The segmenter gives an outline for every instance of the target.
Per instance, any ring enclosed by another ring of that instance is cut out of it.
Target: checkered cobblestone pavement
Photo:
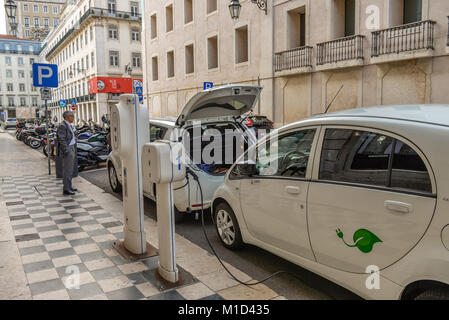
[[[7,207],[16,242],[33,299],[127,299],[134,300],[141,299],[162,300],[185,299],[223,299],[219,294],[215,293],[186,271],[179,267],[180,277],[183,281],[182,286],[175,289],[170,289],[158,280],[154,273],[157,268],[158,256],[137,262],[125,261],[112,247],[112,243],[122,238],[123,224],[86,195],[80,192],[73,196],[62,196],[62,181],[53,177],[43,176],[0,177],[0,192]],[[73,270],[79,270],[80,287],[76,289],[71,288]]]

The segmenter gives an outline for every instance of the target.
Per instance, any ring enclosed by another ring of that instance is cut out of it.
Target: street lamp
[[[229,6],[230,14],[231,14],[231,18],[234,20],[238,19],[240,14],[241,6],[239,2],[239,0],[231,0],[231,2]]]
[[[17,28],[17,24],[15,20],[16,16],[17,6],[14,2],[13,0],[6,0],[5,4],[5,8],[6,14],[9,20],[11,27],[12,30],[15,30]]]
[[[231,0],[229,7],[231,18],[235,20],[235,19],[239,19],[241,8],[241,4],[240,6],[239,0]],[[267,0],[251,0],[251,3],[256,4],[259,8],[260,9],[264,11],[267,16]]]

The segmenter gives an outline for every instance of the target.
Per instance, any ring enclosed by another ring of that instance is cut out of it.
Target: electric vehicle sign
[[[51,64],[43,64],[33,63],[33,85],[36,87],[43,87],[58,88],[58,69],[57,65]]]
[[[66,107],[66,100],[61,100],[59,101],[60,107]]]

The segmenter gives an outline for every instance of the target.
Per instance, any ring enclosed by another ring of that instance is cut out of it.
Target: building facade
[[[16,118],[32,118],[36,117],[36,111],[41,104],[40,93],[38,89],[33,86],[32,68],[32,64],[39,61],[39,52],[42,45],[38,42],[30,41],[13,37],[8,35],[0,35],[0,120],[9,117]]]
[[[49,32],[59,25],[60,16],[67,0],[34,0],[30,1],[26,0],[16,0],[17,9],[15,21],[17,25],[17,30],[11,30],[11,26],[7,22],[7,33],[18,37],[30,40],[41,41],[44,39]]]
[[[105,0],[81,0],[69,2],[62,13],[59,26],[51,32],[45,41],[41,55],[42,59],[58,66],[59,76],[59,88],[53,90],[53,100],[50,104],[52,114],[60,119],[64,110],[70,110],[70,102],[76,102],[75,120],[90,120],[99,123],[104,115],[108,115],[110,105],[118,102],[119,95],[123,93],[131,93],[133,85],[137,81],[142,81],[143,74],[142,70],[141,11],[139,2],[131,1]],[[66,106],[60,107],[61,100],[65,100]]]
[[[443,0],[268,0],[267,15],[250,1],[241,1],[241,17],[237,20],[231,19],[226,1],[173,0],[145,2],[145,56],[147,68],[145,72],[145,84],[148,107],[153,116],[176,115],[190,96],[201,89],[204,81],[214,82],[218,85],[232,82],[259,84],[264,88],[260,102],[255,111],[271,118],[278,126],[324,112],[332,100],[329,111],[378,105],[420,103],[449,103],[446,86],[449,81],[449,55],[448,26],[449,2]]]

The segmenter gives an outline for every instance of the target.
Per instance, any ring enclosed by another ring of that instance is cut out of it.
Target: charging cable
[[[234,280],[243,285],[248,286],[254,286],[262,283],[272,278],[281,274],[289,274],[299,280],[304,281],[293,273],[288,271],[278,271],[261,280],[254,283],[247,283],[240,280],[226,267],[216,252],[211,243],[207,235],[204,220],[204,205],[203,192],[201,184],[197,175],[190,168],[186,168],[186,173],[191,175],[198,185],[200,190],[201,202],[201,215],[202,227],[203,233],[208,244],[213,253],[219,262],[226,271]]]

